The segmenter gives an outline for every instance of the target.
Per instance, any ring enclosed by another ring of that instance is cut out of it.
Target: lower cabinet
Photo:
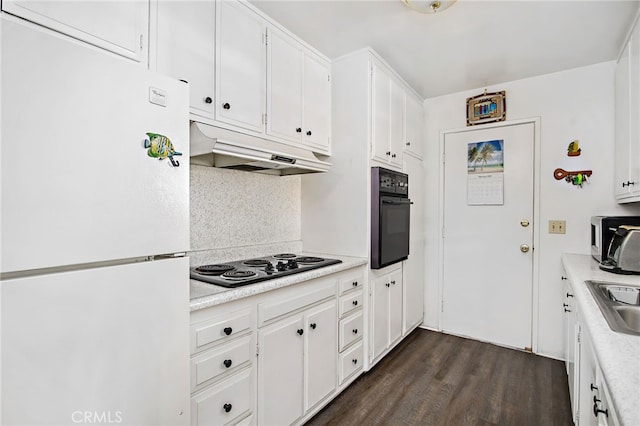
[[[334,392],[337,386],[337,308],[334,284],[332,297],[325,301],[312,301],[300,311],[284,312],[284,317],[258,330],[258,386],[260,390],[258,398],[258,424],[271,425],[287,425],[293,423]],[[294,309],[298,307],[297,300],[307,303],[306,296],[264,304],[264,312],[278,312],[274,305],[287,305]]]
[[[563,302],[564,324],[564,353],[572,413],[572,418],[575,424],[577,417],[577,409],[578,405],[576,388],[579,381],[579,377],[576,373],[579,368],[579,352],[575,350],[579,344],[578,340],[580,330],[576,320],[577,312],[573,290],[570,282],[564,272],[561,278],[564,284],[563,290],[564,294]]]
[[[382,273],[372,280],[371,298],[372,314],[372,318],[370,336],[372,350],[370,356],[372,363],[396,344],[402,336],[403,304],[403,290],[402,269],[401,265],[395,265],[379,271]]]

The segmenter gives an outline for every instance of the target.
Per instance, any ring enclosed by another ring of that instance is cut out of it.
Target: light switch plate
[[[566,232],[566,221],[562,220],[549,220],[549,231],[548,229],[549,234],[565,234]]]

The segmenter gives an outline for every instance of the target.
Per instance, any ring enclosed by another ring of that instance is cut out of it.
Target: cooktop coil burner
[[[325,260],[325,259],[317,257],[306,256],[302,256],[302,257],[295,258],[298,263],[308,264],[312,264],[321,262]]]
[[[234,266],[225,264],[214,264],[210,265],[204,265],[200,266],[195,269],[196,272],[205,275],[221,275],[228,271],[232,271],[236,268]]]
[[[297,255],[292,253],[283,253],[281,254],[277,254],[273,256],[274,258],[279,259],[292,259],[297,257]]]
[[[257,275],[257,273],[253,271],[245,270],[231,270],[233,271],[226,272],[221,276],[228,279],[245,279],[253,277]]]
[[[284,253],[271,256],[234,261],[223,264],[199,266],[191,269],[190,278],[219,286],[233,288],[291,275],[339,263],[342,260],[307,256],[302,256],[290,253]]]
[[[248,266],[259,267],[266,266],[270,263],[268,260],[264,259],[252,259],[241,262],[243,263],[243,264]]]

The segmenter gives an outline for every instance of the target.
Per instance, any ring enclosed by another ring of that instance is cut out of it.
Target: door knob
[[[522,227],[528,227],[530,223],[529,222],[527,219],[522,219],[520,223]]]
[[[526,253],[529,251],[530,247],[528,245],[524,244],[523,243],[520,247],[521,252]]]

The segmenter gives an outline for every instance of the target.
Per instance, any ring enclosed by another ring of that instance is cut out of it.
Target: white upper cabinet
[[[282,32],[274,28],[268,28],[267,48],[267,135],[306,146],[317,152],[328,154],[330,147],[330,67],[329,63],[303,48],[301,44]]]
[[[240,127],[258,133],[263,133],[263,119],[265,100],[265,48],[266,22],[249,8],[237,2],[223,1],[217,3],[218,9],[216,20],[216,37],[217,41],[215,86],[216,92],[214,111],[216,120]]]
[[[2,10],[30,21],[133,60],[147,66],[149,11],[149,3],[141,1],[60,1],[2,0]]]
[[[390,79],[381,67],[374,62],[372,65],[372,70],[371,74],[372,78],[372,158],[384,162],[389,162],[391,157],[390,140],[390,121],[391,89]]]
[[[417,97],[406,91],[405,98],[405,131],[404,154],[410,154],[420,159],[423,157],[423,127],[424,115],[423,104]]]
[[[620,57],[616,66],[615,85],[615,194],[619,203],[635,202],[640,201],[640,25],[636,22],[632,34]]]
[[[213,76],[215,48],[215,2],[201,1],[163,1],[157,3],[157,17],[156,26],[157,46],[155,50],[157,71],[188,82],[190,86],[190,105],[192,114],[206,118],[213,119],[214,82]]]
[[[316,151],[327,154],[330,154],[331,130],[331,93],[330,70],[330,63],[314,54],[307,51],[304,56],[303,81],[303,144]]]
[[[302,47],[293,39],[280,31],[268,29],[267,56],[267,134],[293,142],[300,142],[303,130],[302,117],[302,78],[303,56]]]
[[[388,166],[399,170],[403,167],[403,152],[409,152],[421,158],[421,151],[418,155],[416,150],[421,148],[422,107],[419,101],[410,93],[406,90],[404,86],[391,70],[373,60],[371,65],[372,97],[372,141],[371,158]],[[409,137],[414,140],[412,148],[407,142]]]

